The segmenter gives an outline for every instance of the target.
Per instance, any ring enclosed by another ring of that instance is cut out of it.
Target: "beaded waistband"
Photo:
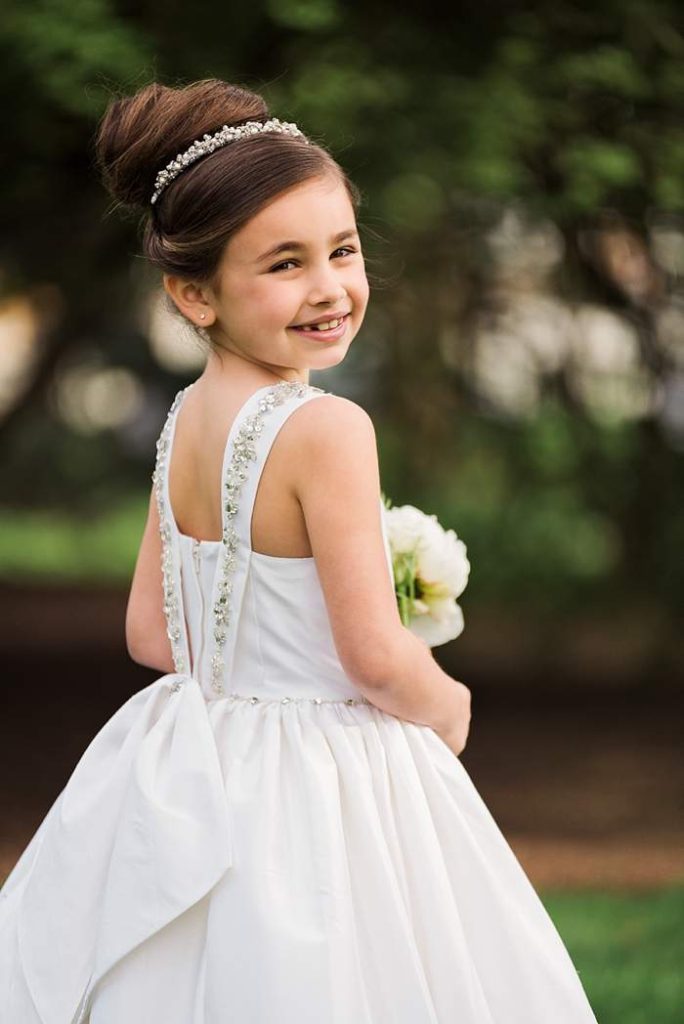
[[[232,700],[245,701],[253,704],[290,703],[311,703],[316,705],[325,704],[340,704],[347,705],[370,704],[372,703],[364,697],[357,698],[335,699],[329,699],[318,697],[298,697],[284,696],[279,698],[275,697],[274,698],[244,695],[235,693],[230,693],[223,699]]]
[[[242,701],[254,704],[266,704],[311,703],[315,705],[329,704],[348,705],[373,705],[365,696],[344,698],[300,697],[286,695],[279,697],[264,697],[233,692],[218,698],[211,698],[211,704],[216,700],[223,700]],[[184,684],[194,682],[199,685],[198,681],[186,673],[169,673],[164,679],[169,679],[170,683],[169,689],[170,693],[178,692]]]

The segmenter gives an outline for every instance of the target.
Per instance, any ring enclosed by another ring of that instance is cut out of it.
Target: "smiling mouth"
[[[340,317],[335,318],[315,324],[301,325],[291,325],[291,329],[312,332],[319,332],[323,333],[339,329],[351,314],[347,313]]]

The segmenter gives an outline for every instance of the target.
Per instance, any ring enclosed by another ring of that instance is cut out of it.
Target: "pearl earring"
[[[201,319],[204,319],[206,315],[205,313],[201,313],[200,316]]]

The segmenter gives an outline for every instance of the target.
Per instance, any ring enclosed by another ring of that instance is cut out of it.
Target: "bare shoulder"
[[[311,460],[325,460],[337,456],[344,457],[345,452],[376,462],[377,445],[375,428],[371,417],[365,409],[350,399],[332,394],[323,394],[305,403],[287,420],[286,445],[298,457],[295,462],[303,472],[311,467]]]
[[[322,427],[328,427],[334,431],[340,427],[347,427],[370,430],[374,434],[373,420],[364,408],[352,400],[339,395],[324,393],[305,403],[292,419],[300,425],[313,420]]]

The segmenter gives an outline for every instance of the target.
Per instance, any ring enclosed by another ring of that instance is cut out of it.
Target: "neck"
[[[250,386],[261,387],[271,382],[275,384],[282,380],[293,381],[300,381],[305,384],[309,383],[309,368],[300,369],[254,362],[238,354],[225,350],[218,353],[211,349],[202,376],[205,380],[215,383],[223,382],[240,383],[246,388]]]

